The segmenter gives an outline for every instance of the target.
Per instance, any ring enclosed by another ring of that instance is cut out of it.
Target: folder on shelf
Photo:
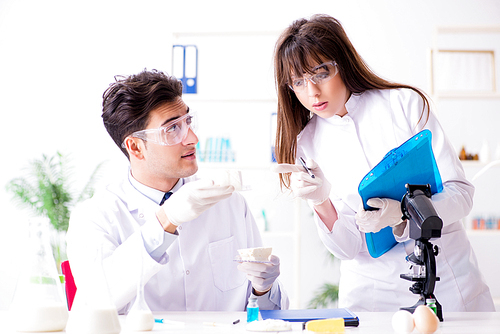
[[[343,318],[345,326],[350,326],[357,327],[359,324],[359,318],[347,308],[337,308],[335,309],[301,309],[279,310],[260,310],[261,315],[263,320],[270,319],[275,319],[293,322],[306,322],[312,320],[336,318]]]
[[[371,209],[365,202],[370,198],[376,197],[383,198],[389,198],[400,201],[406,192],[405,184],[430,184],[432,194],[442,191],[442,183],[441,178],[432,149],[432,133],[428,130],[423,130],[412,137],[400,146],[388,152],[384,158],[362,179],[358,187],[358,191],[363,201],[365,210]],[[371,256],[376,258],[382,255],[397,244],[393,234],[391,227],[387,227],[376,233],[366,233],[366,239],[368,250]]]

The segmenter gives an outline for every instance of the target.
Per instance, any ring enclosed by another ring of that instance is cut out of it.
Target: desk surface
[[[166,312],[164,313],[155,313],[155,318],[161,318],[167,320],[184,323],[183,325],[175,324],[161,324],[157,323],[151,333],[208,333],[259,333],[246,331],[246,312]],[[472,334],[479,334],[500,333],[500,312],[472,312],[464,313],[444,312],[444,322],[442,322],[436,334],[443,334],[448,333],[459,334],[463,333]],[[347,327],[345,333],[350,334],[360,333],[381,334],[393,333],[391,322],[393,312],[387,312],[381,313],[375,312],[361,312],[356,313],[360,320],[360,327]],[[0,333],[16,333],[7,330],[8,316],[8,312],[0,312]],[[207,326],[203,324],[206,322],[213,322],[223,324],[230,324],[237,319],[241,319],[238,324],[219,327]],[[299,323],[292,323],[293,332],[301,332],[302,325]],[[122,334],[129,333],[124,326],[125,322],[125,316],[120,316],[120,321],[122,324]],[[413,330],[415,334],[419,332]]]

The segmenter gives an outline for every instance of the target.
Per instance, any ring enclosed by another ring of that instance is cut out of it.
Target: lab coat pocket
[[[222,291],[227,291],[238,287],[247,282],[246,275],[237,269],[237,264],[239,263],[233,261],[235,256],[237,255],[237,251],[234,240],[234,236],[215,242],[209,243],[209,253],[212,269],[212,273],[215,286]]]

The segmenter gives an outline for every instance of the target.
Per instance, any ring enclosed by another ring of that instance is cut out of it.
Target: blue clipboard
[[[350,326],[357,327],[359,324],[359,318],[347,308],[338,308],[334,309],[308,309],[274,310],[259,310],[263,320],[270,319],[277,319],[292,322],[306,322],[312,320],[335,318],[343,318],[345,326]]]
[[[405,184],[430,184],[432,194],[442,192],[442,182],[432,149],[432,135],[430,131],[426,129],[413,136],[400,146],[388,152],[385,156],[361,181],[358,188],[358,191],[363,201],[365,210],[374,209],[367,206],[366,201],[370,198],[376,197],[383,198],[389,198],[400,201],[406,192]],[[376,258],[388,251],[397,244],[393,234],[391,227],[387,227],[376,233],[366,233],[366,241],[369,252],[372,257]]]

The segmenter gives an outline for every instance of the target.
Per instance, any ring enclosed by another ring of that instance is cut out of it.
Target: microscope
[[[407,191],[401,202],[401,208],[403,215],[402,219],[406,219],[409,226],[409,237],[415,241],[414,252],[406,257],[407,261],[411,264],[410,270],[414,269],[413,273],[400,275],[401,278],[415,283],[409,289],[412,293],[420,295],[419,299],[415,305],[408,307],[401,307],[400,310],[406,310],[413,313],[418,305],[426,305],[426,300],[431,299],[435,299],[436,311],[439,321],[443,321],[442,312],[442,307],[434,295],[435,283],[441,279],[437,276],[435,256],[439,253],[438,247],[433,245],[429,240],[432,238],[440,238],[443,225],[441,218],[437,214],[431,200],[431,189],[429,184],[425,185],[415,185],[405,184]]]

